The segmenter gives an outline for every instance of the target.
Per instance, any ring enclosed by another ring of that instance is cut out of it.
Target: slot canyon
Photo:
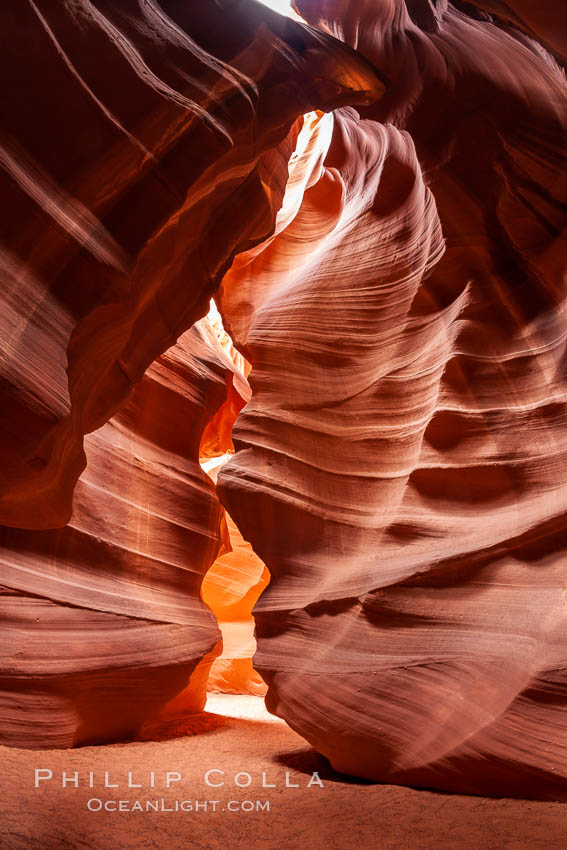
[[[348,839],[318,845],[308,830],[297,844],[265,833],[263,847],[399,847],[543,847],[565,831],[567,787],[567,107],[565,12],[559,0],[273,0],[6,0],[0,10],[2,82],[0,252],[0,742],[9,791],[26,771],[70,760],[78,771],[116,756],[122,771],[180,752],[218,768],[214,747],[237,728],[246,740],[235,767],[248,770],[244,749],[324,778],[346,790]],[[531,839],[491,845],[480,827],[456,828],[447,840],[411,844],[410,828],[381,843],[370,839],[379,787],[428,823],[427,807],[451,799],[467,824],[475,794],[491,812],[512,830],[524,814]],[[16,817],[6,847],[104,847],[94,832],[44,833],[37,812],[19,837]],[[169,837],[166,844],[137,843],[123,832],[112,847],[241,847],[244,837]],[[224,705],[253,706],[257,721],[220,716]]]

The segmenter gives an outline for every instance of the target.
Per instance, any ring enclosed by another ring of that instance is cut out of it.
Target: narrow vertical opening
[[[224,545],[204,577],[201,588],[201,597],[214,614],[222,635],[222,653],[212,662],[207,685],[208,701],[206,706],[217,713],[224,713],[229,702],[216,696],[225,694],[263,698],[267,688],[259,673],[254,669],[253,658],[256,648],[253,607],[270,580],[269,571],[248,542],[244,540],[236,524],[226,511],[223,530]],[[217,337],[223,351],[234,370],[232,383],[228,389],[227,400],[206,429],[201,442],[201,467],[215,485],[220,471],[233,455],[232,427],[240,410],[252,395],[247,379],[251,366],[235,347],[224,327],[215,303],[211,300],[209,313],[205,320]]]

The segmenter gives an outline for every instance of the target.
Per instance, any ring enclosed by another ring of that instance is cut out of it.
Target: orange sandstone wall
[[[102,428],[86,438],[87,467],[75,489],[73,517],[64,529],[37,531],[4,528],[0,536],[2,635],[2,660],[0,678],[0,737],[3,742],[29,746],[60,747],[133,735],[144,720],[166,707],[170,710],[200,711],[204,706],[207,675],[213,657],[220,652],[220,634],[214,617],[198,597],[202,578],[223,546],[223,513],[213,485],[199,466],[199,445],[206,422],[225,401],[229,362],[205,318],[180,338],[179,342],[152,365],[125,407]]]
[[[221,648],[214,618],[198,596],[203,576],[220,551],[224,525],[217,495],[197,461],[226,451],[235,412],[234,457],[219,474],[219,496],[251,549],[233,551],[236,617],[222,573],[210,575],[229,624],[251,621],[241,605],[244,559],[257,567],[246,605],[259,590],[265,563],[272,579],[256,605],[257,668],[268,685],[267,704],[341,770],[370,779],[487,794],[563,795],[567,786],[566,431],[566,83],[554,59],[565,55],[560,2],[513,0],[295,0],[309,27],[279,17],[248,0],[176,2],[10,0],[0,9],[0,72],[7,85],[0,154],[2,276],[0,426],[3,654],[0,660],[0,728],[4,741],[31,746],[61,746],[128,735],[160,710],[194,710],[202,705],[207,668]],[[225,326],[252,367],[248,406],[236,364],[209,326],[193,327],[215,294]]]
[[[285,187],[287,155],[270,153],[267,163],[261,157],[285,139],[296,118],[313,107],[325,108],[345,102],[369,102],[384,90],[369,64],[342,45],[245,0],[203,3],[170,1],[133,4],[126,0],[81,0],[71,5],[42,0],[11,0],[0,9],[0,74],[5,84],[0,179],[3,202],[0,226],[3,271],[0,460],[2,471],[0,523],[28,529],[63,527],[70,518],[73,488],[86,463],[82,436],[99,428],[123,405],[149,365],[207,311],[210,297],[236,252],[268,237]]]
[[[288,161],[305,111],[348,102],[370,103],[384,88],[370,65],[342,44],[247,2],[158,2],[11,0],[0,7],[0,74],[4,84],[0,156],[0,270],[0,483],[1,563],[0,738],[24,746],[65,746],[133,734],[144,720],[163,708],[195,710],[203,705],[207,666],[221,646],[215,620],[198,595],[202,577],[219,552],[222,510],[211,483],[199,468],[199,446],[208,422],[233,402],[234,369],[211,330],[191,326],[207,312],[209,300],[236,252],[262,241],[271,233],[286,183]],[[221,427],[212,428],[222,443]]]
[[[237,259],[223,282],[222,317],[251,363],[252,400],[240,414],[233,433],[236,455],[218,476],[221,499],[270,572],[271,582],[256,606],[258,651],[254,663],[269,686],[267,705],[330,759],[336,769],[375,780],[478,793],[556,795],[567,791],[567,609],[564,604],[567,552],[567,382],[565,377],[567,173],[565,157],[567,94],[564,74],[539,44],[501,20],[441,1],[297,0],[296,8],[311,23],[350,44],[379,67],[390,82],[385,96],[369,109],[334,111],[331,140],[316,139],[295,170],[306,176],[301,199],[271,241]],[[557,27],[561,5],[552,4]]]
[[[208,680],[208,690],[228,693],[265,695],[266,685],[253,666],[253,656],[256,650],[256,643],[254,635],[255,623],[252,613],[255,604],[269,582],[269,573],[266,567],[254,552],[250,544],[245,541],[230,515],[225,514],[230,550],[221,553],[209,569],[201,584],[201,597],[214,614],[222,634],[222,653],[213,661]],[[225,456],[207,469],[208,474],[216,482],[220,471],[231,456]]]
[[[256,647],[252,609],[269,580],[268,570],[242,536],[230,516],[225,512],[223,529],[225,539],[223,548],[207,572],[201,585],[201,598],[214,614],[222,635],[222,652],[214,661],[208,673],[207,687],[209,691],[261,695],[266,693],[266,685],[253,667],[252,660]],[[233,344],[223,325],[216,306],[212,303],[206,322],[214,334],[231,370],[227,374],[229,386],[226,400],[208,424],[200,444],[201,466],[216,486],[219,472],[230,459],[233,452],[232,429],[239,410],[250,400],[251,393],[247,378],[251,366]]]

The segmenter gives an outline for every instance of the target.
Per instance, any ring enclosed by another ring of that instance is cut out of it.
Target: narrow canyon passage
[[[0,151],[0,749],[10,820],[10,847],[104,847],[109,818],[88,819],[88,782],[61,784],[60,771],[116,771],[125,793],[131,769],[184,773],[196,800],[213,793],[202,777],[208,768],[267,777],[274,785],[218,791],[248,801],[269,786],[277,810],[272,833],[255,810],[252,818],[268,848],[293,848],[279,840],[295,815],[301,846],[367,847],[383,824],[392,832],[378,846],[404,847],[418,824],[433,848],[493,846],[494,822],[509,848],[546,846],[548,835],[564,837],[567,790],[567,262],[567,96],[561,3],[549,0],[545,15],[526,0],[296,0],[296,14],[281,0],[259,4],[252,0],[15,0],[0,4],[0,76],[7,81]],[[215,846],[204,828],[173,817],[164,828],[165,846]],[[65,796],[58,814],[50,778],[24,808],[19,791],[36,766],[51,770]],[[250,845],[244,822],[234,826],[212,812],[218,847]],[[341,820],[345,841],[333,844],[331,817]],[[129,841],[128,824],[119,822],[119,845]],[[139,847],[152,847],[154,818]],[[307,787],[315,771],[326,788]],[[154,794],[150,783],[131,798]]]
[[[255,650],[253,607],[269,581],[269,571],[242,536],[229,514],[225,513],[223,524],[224,548],[229,549],[220,553],[205,575],[201,587],[201,598],[214,614],[222,634],[222,654],[213,661],[207,684],[207,691],[215,693],[248,694],[262,697],[266,691],[266,686],[261,677],[254,669],[252,660]],[[240,378],[235,385],[241,394],[236,405],[233,393],[205,430],[200,447],[200,466],[215,485],[220,471],[230,460],[235,452],[231,437],[232,427],[240,405],[249,400],[251,392],[247,379],[250,372],[250,364],[235,348],[225,329],[213,299],[206,320],[211,325],[223,349],[233,362]]]

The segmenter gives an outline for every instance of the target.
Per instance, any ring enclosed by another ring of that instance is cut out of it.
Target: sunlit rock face
[[[209,674],[207,690],[226,693],[265,695],[266,685],[253,666],[253,658],[256,648],[254,633],[255,622],[252,613],[253,607],[270,580],[267,568],[254,552],[250,544],[244,540],[230,515],[225,514],[230,551],[222,552],[207,572],[201,586],[201,597],[214,614],[222,634],[222,652],[214,661]],[[230,459],[230,455],[225,455],[213,464],[207,464],[207,472],[215,482],[222,467]]]
[[[286,181],[287,155],[262,156],[285,139],[294,121],[307,110],[375,99],[384,88],[369,64],[343,45],[248,0],[199,3],[80,0],[71,4],[26,0],[0,12],[2,45],[0,71],[5,85],[1,153],[2,333],[0,461],[1,470],[0,523],[33,530],[65,526],[71,515],[73,488],[86,463],[82,436],[102,426],[126,400],[150,363],[207,311],[209,299],[236,252],[269,236]]]
[[[223,654],[212,671],[212,687],[255,692],[251,606],[256,602],[256,668],[268,686],[267,704],[340,769],[370,779],[478,793],[562,795],[567,783],[566,461],[565,284],[567,173],[565,159],[566,83],[552,56],[565,55],[560,2],[408,0],[296,0],[295,7],[310,28],[246,0],[199,3],[24,0],[0,15],[0,68],[7,87],[0,163],[2,266],[0,501],[3,630],[0,670],[0,736],[16,746],[65,746],[132,735],[147,718],[202,708],[210,666],[221,648],[217,618],[226,634]],[[235,451],[214,483],[199,464]],[[213,293],[233,343],[206,313]]]
[[[566,449],[565,286],[567,172],[564,147],[567,97],[564,75],[540,45],[499,19],[441,2],[297,0],[296,6],[306,21],[346,41],[378,66],[390,82],[384,98],[366,110],[335,110],[331,140],[322,138],[320,121],[301,160],[290,166],[289,206],[294,209],[270,241],[237,259],[222,285],[222,317],[252,365],[252,400],[239,416],[233,434],[237,454],[218,476],[221,499],[272,575],[256,607],[258,650],[254,663],[269,686],[267,704],[343,771],[377,780],[480,793],[565,794],[567,783]],[[303,178],[299,208],[292,193]],[[561,16],[560,4],[553,4],[556,27]]]
[[[226,524],[212,482],[201,470],[198,457],[222,450],[243,399],[238,387],[244,380],[211,327],[189,328],[208,311],[209,299],[237,251],[260,242],[271,233],[287,180],[287,164],[306,110],[374,100],[384,88],[371,66],[347,47],[246,0],[196,3],[83,0],[70,4],[26,0],[0,12],[0,69],[4,83],[0,181],[3,201],[0,217],[2,292],[0,386],[0,498],[3,640],[0,661],[0,738],[24,746],[65,746],[133,734],[144,720],[162,710],[196,711],[203,706],[208,667],[221,646],[216,620],[200,598],[201,579],[217,555]]]
[[[256,647],[252,609],[269,580],[269,571],[242,536],[229,514],[224,513],[224,547],[207,572],[201,584],[201,598],[213,613],[222,635],[222,652],[214,661],[208,673],[207,687],[210,692],[262,695],[266,693],[266,685],[254,668],[252,660]],[[208,424],[200,443],[201,467],[216,485],[220,470],[231,458],[234,452],[232,429],[239,410],[250,400],[251,390],[246,378],[250,370],[250,364],[234,346],[230,337],[225,330],[215,304],[212,301],[207,321],[230,367],[227,399]]]
[[[228,458],[228,453],[233,453],[232,429],[238,413],[251,398],[251,391],[247,379],[250,369],[250,364],[234,346],[231,338],[223,327],[222,320],[215,303],[212,299],[206,321],[216,338],[215,345],[221,349],[229,365],[227,372],[227,394],[224,402],[207,424],[202,436],[199,448],[199,453],[203,466],[209,474],[218,467],[218,458]],[[215,482],[217,475],[213,475]]]

